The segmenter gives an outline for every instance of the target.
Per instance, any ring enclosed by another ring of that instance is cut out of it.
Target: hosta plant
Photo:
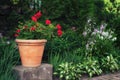
[[[75,80],[80,78],[82,70],[81,71],[81,66],[76,65],[71,62],[72,63],[66,62],[64,63],[62,63],[59,65],[57,70],[54,74],[59,76],[61,80],[62,79],[63,80],[63,79],[68,80]]]

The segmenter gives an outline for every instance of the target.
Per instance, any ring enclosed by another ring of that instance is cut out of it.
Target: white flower
[[[98,37],[102,40],[104,39],[104,37],[99,35]]]
[[[5,42],[8,44],[10,44],[10,41]]]
[[[93,32],[92,35],[96,35],[96,32]]]
[[[86,44],[86,48],[88,51],[89,47],[89,44]]]
[[[87,32],[83,32],[83,33],[84,38],[87,34]]]
[[[100,30],[104,30],[105,28],[106,27],[102,24],[100,27]]]
[[[90,17],[87,21],[89,24],[91,21]]]
[[[103,32],[101,33],[104,37],[108,37],[109,35],[109,33],[107,32]]]
[[[111,40],[114,41],[118,39],[115,37]]]
[[[112,35],[109,35],[108,38],[111,39],[112,37]]]

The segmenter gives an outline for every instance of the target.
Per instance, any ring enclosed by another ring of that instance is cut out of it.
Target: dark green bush
[[[62,21],[62,22],[67,24],[68,26],[69,24],[69,27],[73,26],[80,27],[82,30],[84,23],[85,25],[85,23],[89,16],[98,16],[97,13],[98,15],[98,10],[100,14],[102,7],[103,9],[104,3],[103,5],[103,0],[85,0],[87,1],[83,0],[63,0],[65,1],[57,0],[54,1],[52,0],[47,1],[43,0],[42,3],[42,11],[48,18],[53,19],[56,21]]]
[[[108,27],[109,27],[115,30],[115,32],[117,35],[117,39],[116,43],[117,41],[117,46],[120,47],[120,43],[119,45],[120,41],[120,21],[119,23],[120,19],[120,2],[117,0],[110,0],[108,4],[107,2],[106,5],[103,12],[104,12],[104,19],[102,20],[105,20],[108,25]]]

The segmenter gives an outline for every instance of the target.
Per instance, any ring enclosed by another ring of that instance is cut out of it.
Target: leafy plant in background
[[[98,65],[103,63],[104,60],[104,64],[105,65],[106,67],[107,68],[106,71],[108,70],[109,71],[113,71],[118,69],[118,64],[117,55],[116,57],[117,53],[114,45],[114,43],[117,39],[116,35],[112,29],[106,27],[107,24],[103,24],[103,23],[99,26],[96,27],[95,22],[91,20],[88,20],[87,25],[85,28],[85,31],[83,33],[83,47],[85,46],[86,49],[85,50],[86,57],[91,57],[89,58],[93,57],[94,59],[93,61],[97,60],[99,64]],[[100,69],[104,69],[103,66],[100,66]],[[110,60],[110,61],[112,63],[106,62]],[[106,65],[105,64],[107,64],[109,65]],[[112,64],[112,69],[111,67]],[[105,57],[105,61],[104,59]]]
[[[47,1],[43,0],[42,2],[42,6],[41,8],[45,15],[51,19],[55,20],[56,21],[60,21],[60,22],[68,25],[64,28],[67,29],[71,26],[76,26],[74,27],[80,28],[81,32],[83,29],[84,24],[85,26],[85,22],[87,18],[87,17],[96,15],[96,17],[99,11],[99,14],[104,6],[102,5],[104,5],[103,0],[96,0],[98,1],[92,0],[85,0],[87,1],[83,0],[63,0],[65,1],[57,0],[54,1],[52,0]],[[55,13],[51,13],[51,11],[53,12]],[[87,6],[84,6],[85,5]]]
[[[80,36],[78,36],[76,32],[69,29],[63,32],[65,33],[60,37],[54,36],[53,38],[49,39],[50,41],[49,40],[46,46],[46,50],[45,51],[48,56],[49,53],[53,54],[60,53],[58,54],[64,55],[66,51],[68,53],[73,51],[73,50],[77,48],[75,47],[80,47],[80,44],[78,43],[82,43],[79,41],[81,41]]]
[[[104,4],[106,5],[104,10],[105,16],[104,14],[105,19],[104,19],[108,24],[108,26],[111,26],[114,30],[115,28],[115,32],[117,35],[117,42],[116,40],[118,48],[120,45],[119,46],[120,40],[120,27],[119,29],[120,25],[120,21],[119,23],[120,19],[120,1],[118,0],[105,0],[106,3]]]
[[[117,39],[115,34],[111,29],[107,29],[106,26],[107,25],[102,23],[100,26],[96,27],[95,23],[96,24],[94,21],[91,25],[91,21],[93,20],[88,20],[88,23],[86,27],[85,26],[85,31],[83,33],[83,39],[85,40],[84,44],[86,47],[86,55],[92,55],[98,53],[100,53],[96,56],[100,56],[98,55],[107,53],[108,50],[109,51],[110,50],[111,50],[112,47],[114,45],[112,45],[115,40]],[[109,41],[109,44],[106,44],[106,41],[108,43]],[[111,48],[108,49],[108,46],[111,47]],[[101,43],[103,44],[98,44]]]
[[[11,80],[15,80],[15,77],[11,74],[13,74],[12,71],[13,73],[12,69],[13,70],[12,68],[17,64],[19,64],[19,56],[17,48],[15,43],[13,43],[15,42],[11,40],[7,40],[7,38],[2,36],[0,38],[0,69],[1,67],[0,74],[0,80],[9,80],[7,79]]]
[[[59,64],[63,63],[64,61],[65,63],[65,59],[63,59],[63,57],[58,53],[54,54],[49,54],[48,58],[48,62],[54,66],[54,70],[55,72],[58,68]]]

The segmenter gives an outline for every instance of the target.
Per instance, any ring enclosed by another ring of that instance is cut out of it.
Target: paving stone
[[[83,78],[80,80],[120,80],[120,72],[115,72],[117,73],[114,73],[103,75],[91,78],[92,79],[87,78]]]

